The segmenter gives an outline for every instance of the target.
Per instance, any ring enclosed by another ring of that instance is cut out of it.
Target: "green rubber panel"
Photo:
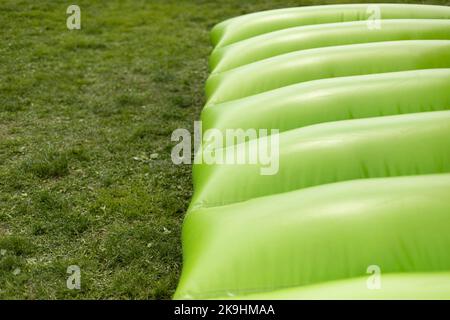
[[[194,192],[183,226],[183,270],[174,298],[179,299],[450,299],[450,7],[397,4],[357,4],[290,8],[254,13],[230,19],[216,25],[211,32],[214,48],[210,58],[211,73],[206,83],[206,104],[201,113],[203,144],[196,152],[193,167]],[[222,141],[231,128],[245,134],[242,140]],[[370,27],[377,9],[381,15],[378,27]],[[259,130],[267,130],[268,137],[253,136]],[[229,163],[240,158],[244,163]],[[260,162],[251,163],[258,154]]]

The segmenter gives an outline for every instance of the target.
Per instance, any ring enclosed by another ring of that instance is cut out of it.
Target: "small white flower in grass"
[[[13,275],[17,276],[18,275],[21,273],[21,269],[19,268],[15,268],[13,272]]]

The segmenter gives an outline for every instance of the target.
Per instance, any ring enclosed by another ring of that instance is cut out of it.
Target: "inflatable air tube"
[[[174,298],[179,299],[450,299],[450,200],[450,64],[450,7],[396,4],[361,4],[291,8],[255,13],[227,20],[213,28],[212,37],[215,46],[211,59],[213,71],[206,84],[207,101],[202,113],[203,145],[196,150],[193,172],[194,192],[183,226],[183,270]],[[369,287],[374,269],[380,271],[381,289],[372,291]],[[268,141],[274,142],[264,160],[254,163],[247,161],[265,149]],[[243,133],[244,137],[222,141],[229,129]],[[277,129],[266,136],[252,136],[251,131]],[[244,163],[228,162],[228,159],[245,159]],[[371,22],[380,23],[380,28],[369,28]],[[207,157],[220,161],[208,163]]]
[[[211,41],[215,47],[219,47],[243,40],[262,34],[291,27],[348,21],[365,20],[378,16],[382,19],[450,19],[450,8],[446,6],[437,6],[402,4],[347,4],[345,5],[337,5],[315,6],[271,10],[249,14],[229,19],[218,24],[211,30]]]
[[[450,109],[450,69],[425,69],[419,70],[334,78],[305,82],[284,87],[244,98],[209,106],[203,110],[201,115],[203,131],[214,128],[224,133],[228,129],[245,129],[256,128],[277,129],[281,132],[323,122],[421,112],[445,110]]]
[[[238,296],[228,295],[217,299],[273,300],[354,300],[438,300],[447,299],[450,295],[450,272],[416,273],[387,274],[383,276],[382,290],[375,289],[367,290],[367,276],[358,278],[334,281],[315,285],[283,289]]]
[[[450,111],[428,112],[323,123],[284,132],[279,135],[279,164],[276,158],[270,159],[272,162],[252,164],[194,164],[193,169],[194,186],[195,192],[191,202],[191,208],[223,205],[248,200],[252,198],[295,190],[322,184],[355,179],[438,173],[450,172]],[[249,153],[257,154],[261,138],[244,143],[240,149],[233,145],[217,152],[227,158],[227,153],[245,153],[242,158],[249,159]],[[261,175],[261,169],[270,167],[279,170],[275,175]]]
[[[323,24],[291,28],[269,33],[244,40],[228,46],[218,48],[211,53],[210,60],[210,67],[213,73],[221,72],[254,62],[282,54],[301,50],[339,45],[385,41],[408,40],[450,40],[450,20],[442,19],[415,20],[409,19],[400,19],[398,20],[383,20],[379,29],[369,29],[366,21],[356,21],[344,23]]]
[[[206,85],[207,106],[245,97],[296,83],[320,79],[356,75],[410,70],[436,68],[450,68],[450,40],[414,40],[412,41],[403,41],[383,42],[337,46],[305,50],[284,54],[220,73],[212,74],[208,79]]]
[[[448,250],[450,243],[450,174],[359,180],[329,184],[212,208],[201,208],[190,211],[186,218],[183,235],[185,263],[179,286],[175,297],[196,299],[245,295],[257,292],[268,292],[367,275],[368,266],[375,264],[385,273],[432,272],[450,271],[450,257]],[[450,288],[450,282],[443,284],[447,293]]]

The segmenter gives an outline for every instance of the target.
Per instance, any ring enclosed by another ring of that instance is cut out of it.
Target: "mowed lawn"
[[[0,298],[15,299],[170,299],[175,289],[181,268],[181,245],[180,236],[182,221],[192,193],[190,165],[177,166],[171,163],[170,152],[174,144],[169,138],[175,128],[192,129],[204,102],[203,87],[208,73],[207,59],[210,52],[209,31],[214,24],[233,16],[260,10],[291,6],[353,1],[167,1],[111,0],[107,1],[1,0],[0,8]],[[81,7],[81,30],[68,30],[66,26],[66,7],[73,2]],[[81,290],[69,290],[66,285],[67,267],[75,264],[81,268]],[[448,1],[421,1],[420,3],[448,4]]]

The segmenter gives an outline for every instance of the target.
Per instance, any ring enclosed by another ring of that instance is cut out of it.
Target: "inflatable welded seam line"
[[[237,166],[193,164],[194,193],[183,227],[183,271],[174,298],[321,299],[335,298],[392,299],[405,298],[450,299],[450,258],[447,249],[450,245],[450,173],[450,8],[442,6],[392,4],[376,4],[381,10],[381,29],[367,29],[367,4],[290,8],[250,14],[224,21],[213,28],[211,38],[215,46],[210,60],[211,74],[206,85],[207,102],[201,116],[204,132],[208,129],[251,128],[280,129],[280,171],[274,176],[260,176],[258,166]],[[385,281],[383,290],[367,290],[366,285],[366,267],[379,263]],[[257,144],[250,142],[244,152],[251,152]]]

